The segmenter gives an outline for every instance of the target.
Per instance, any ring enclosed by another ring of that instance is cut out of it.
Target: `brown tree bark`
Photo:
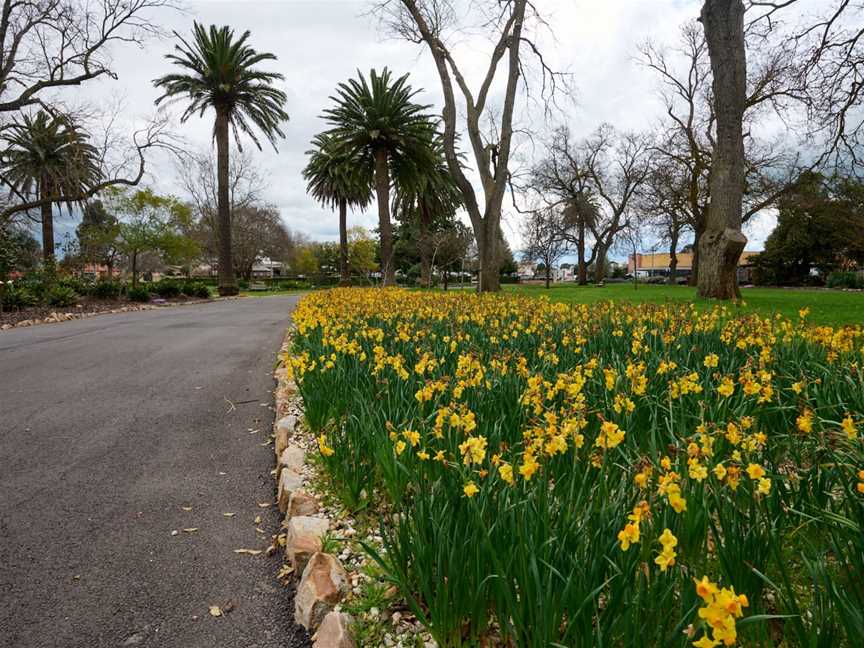
[[[431,287],[432,282],[431,273],[431,259],[432,253],[430,235],[431,217],[425,201],[421,198],[419,201],[419,240],[418,242],[420,254],[421,267],[420,280],[421,287],[427,288]]]
[[[487,211],[487,216],[484,220],[481,237],[477,237],[479,259],[480,263],[478,282],[478,292],[495,292],[500,290],[500,267],[498,255],[499,231],[500,216],[494,219],[489,217]]]
[[[577,254],[578,284],[581,285],[587,285],[587,266],[585,258],[585,230],[586,228],[584,218],[580,217],[578,225]]]
[[[705,0],[701,13],[713,76],[713,98],[717,129],[717,133],[709,181],[710,199],[705,232],[698,241],[699,253],[698,290],[699,296],[720,299],[729,299],[741,296],[737,281],[737,264],[747,240],[741,230],[745,169],[743,131],[743,118],[746,105],[746,58],[744,36],[744,6],[742,0]]]
[[[229,121],[227,112],[221,108],[216,109],[215,135],[217,152],[217,214],[219,234],[218,289],[220,296],[229,296],[238,294],[238,288],[235,276],[232,249],[231,214],[229,191]]]
[[[596,248],[597,252],[595,258],[595,283],[602,283],[605,277],[605,266],[608,250],[606,246],[598,243]]]
[[[374,152],[374,169],[376,192],[378,207],[382,283],[384,287],[396,285],[393,257],[392,236],[389,208],[389,172],[388,155],[386,149],[380,148]]]
[[[348,262],[347,216],[347,202],[344,198],[339,201],[339,227],[340,249],[340,285],[345,286],[350,286],[350,272]]]
[[[669,251],[670,251],[669,275],[667,283],[674,286],[677,282],[677,271],[678,259],[677,255],[678,233],[676,229],[671,234]]]

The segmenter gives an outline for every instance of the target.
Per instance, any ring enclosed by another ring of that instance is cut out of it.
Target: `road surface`
[[[274,501],[272,446],[262,446],[272,429],[273,360],[297,297],[261,297],[113,315],[0,332],[0,630],[0,646],[47,647],[157,646],[162,647],[251,648],[308,646],[308,639],[293,623],[292,593],[275,580],[280,558],[234,554],[236,548],[264,549],[281,522],[276,507],[260,508],[257,503]],[[210,605],[232,610],[219,619],[207,613]]]

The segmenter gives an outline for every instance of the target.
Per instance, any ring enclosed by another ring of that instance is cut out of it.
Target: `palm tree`
[[[313,149],[307,151],[309,161],[303,172],[303,176],[307,183],[307,192],[322,204],[339,210],[340,262],[341,285],[347,285],[351,282],[348,264],[347,206],[364,208],[369,204],[371,197],[371,164],[335,141],[333,137],[325,132],[315,136],[312,142]]]
[[[389,70],[385,68],[381,74],[372,69],[368,81],[358,70],[358,78],[338,85],[337,96],[330,98],[337,103],[335,107],[324,111],[324,119],[334,127],[328,132],[350,154],[369,160],[373,166],[376,197],[378,206],[381,267],[384,286],[395,285],[389,190],[391,182],[391,165],[401,160],[412,160],[415,166],[422,167],[424,158],[431,160],[428,147],[432,122],[424,112],[429,107],[414,103],[413,98],[417,93],[407,82],[407,74],[393,81]]]
[[[462,194],[451,173],[444,156],[443,139],[431,128],[432,138],[427,144],[431,157],[431,166],[425,156],[420,161],[420,165],[416,165],[416,159],[398,160],[394,163],[395,194],[393,208],[394,212],[402,214],[409,219],[417,219],[419,230],[418,245],[421,263],[421,287],[431,287],[432,265],[432,229],[435,224],[451,219],[462,202]]]
[[[40,111],[33,115],[23,115],[21,120],[11,124],[4,138],[5,149],[2,155],[3,178],[14,193],[20,196],[35,196],[41,203],[43,261],[47,272],[53,274],[55,247],[53,221],[53,205],[64,202],[67,206],[82,202],[89,190],[101,180],[100,159],[98,150],[88,142],[88,136],[80,130],[71,118],[65,115],[52,115],[45,111]]]
[[[164,75],[152,83],[164,93],[155,101],[188,99],[189,103],[181,117],[182,123],[195,114],[202,116],[211,107],[215,112],[214,135],[217,151],[217,197],[219,256],[219,295],[232,295],[237,293],[231,246],[231,219],[229,199],[229,128],[234,131],[235,139],[241,131],[249,136],[260,151],[261,145],[255,133],[256,127],[276,150],[276,136],[285,137],[279,125],[289,119],[284,107],[287,97],[284,92],[273,87],[273,82],[285,79],[282,74],[260,70],[256,66],[263,61],[276,60],[275,54],[257,51],[246,44],[251,32],[246,31],[239,39],[235,39],[233,30],[226,26],[219,28],[212,24],[209,29],[196,22],[193,28],[193,39],[191,44],[175,32],[182,45],[175,45],[176,54],[165,55],[167,59],[185,70],[181,73]]]

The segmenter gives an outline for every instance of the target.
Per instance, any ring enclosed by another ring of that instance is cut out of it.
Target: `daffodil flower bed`
[[[384,549],[373,555],[440,646],[506,645],[525,646],[856,646],[864,634],[864,377],[864,328],[809,327],[804,310],[797,321],[734,315],[721,307],[706,311],[683,305],[555,304],[529,297],[412,292],[395,289],[338,289],[305,296],[295,311],[296,335],[288,363],[296,378],[323,463],[347,507],[381,506]]]

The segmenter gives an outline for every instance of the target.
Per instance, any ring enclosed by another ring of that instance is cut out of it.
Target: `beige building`
[[[668,276],[671,259],[669,253],[641,253],[628,256],[628,273],[641,277]],[[741,255],[738,266],[738,278],[740,283],[747,283],[751,282],[752,266],[752,257],[759,254],[759,251],[744,251]],[[693,254],[689,252],[681,252],[676,254],[677,260],[676,275],[683,278],[689,276],[692,270]]]

